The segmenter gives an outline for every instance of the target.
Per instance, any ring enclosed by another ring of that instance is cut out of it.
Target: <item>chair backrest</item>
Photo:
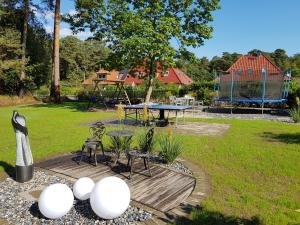
[[[141,150],[142,153],[147,153],[151,151],[153,149],[151,149],[153,146],[154,129],[155,128],[150,128],[147,133],[146,135],[146,139],[145,144]]]
[[[97,122],[92,126],[90,128],[91,139],[97,141],[101,141],[105,132],[106,129],[103,123],[99,121],[100,122]]]
[[[176,99],[176,96],[169,96],[169,100],[172,105],[175,101]]]

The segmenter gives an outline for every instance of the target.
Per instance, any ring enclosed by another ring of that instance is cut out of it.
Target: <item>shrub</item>
[[[18,72],[15,70],[9,70],[4,77],[3,82],[4,80],[4,92],[10,95],[18,94],[18,93],[20,89],[20,80]]]
[[[289,113],[289,114],[292,118],[295,123],[299,123],[300,121],[300,109],[298,106],[297,108],[293,108],[288,111]]]
[[[125,151],[130,149],[130,146],[132,142],[132,138],[130,137],[126,137],[122,138],[118,137],[110,137],[110,148],[112,149],[116,149],[120,151],[121,152],[125,152]]]
[[[169,164],[174,162],[177,157],[183,152],[183,145],[181,139],[178,138],[178,137],[171,134],[162,134],[159,139],[159,143],[161,150],[159,154],[162,158],[164,160]]]
[[[32,78],[30,77],[26,77],[22,82],[21,80],[21,84],[26,91],[30,91],[31,92],[37,89],[37,87]]]

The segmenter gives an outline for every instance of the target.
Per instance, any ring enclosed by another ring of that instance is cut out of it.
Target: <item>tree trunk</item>
[[[156,64],[155,63],[154,57],[151,57],[150,63],[149,74],[147,86],[147,93],[145,98],[145,102],[147,105],[150,101],[151,96],[153,88],[153,83],[155,76],[155,70],[156,72],[155,68]]]
[[[24,10],[23,8],[24,16],[23,24],[22,39],[21,43],[22,47],[22,63],[21,70],[20,74],[21,86],[19,94],[20,99],[21,98],[23,98],[25,91],[23,86],[23,82],[26,77],[25,71],[26,57],[26,46],[28,30],[28,26],[29,10],[29,0],[24,0]]]
[[[148,80],[147,87],[147,93],[145,98],[145,102],[147,105],[150,101],[151,96],[153,88],[153,81],[154,79],[151,75]]]
[[[60,0],[56,0],[55,10],[54,29],[53,51],[52,64],[52,79],[51,83],[50,96],[51,100],[57,103],[61,102],[60,95],[60,83],[59,85],[60,79],[59,59],[59,39],[60,19]]]

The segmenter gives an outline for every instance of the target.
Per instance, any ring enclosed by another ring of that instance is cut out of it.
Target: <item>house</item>
[[[118,72],[120,71],[115,70],[109,71],[102,69],[99,70],[99,71],[91,75],[88,79],[84,80],[82,84],[84,87],[85,88],[90,87],[94,85],[94,80],[100,80],[101,82],[101,84],[106,85],[116,82],[124,81],[124,79],[125,79],[123,75]]]
[[[255,55],[249,54],[241,56],[226,72],[228,74],[223,77],[231,81],[232,73],[233,71],[235,80],[242,78],[244,80],[261,80],[262,71],[265,70],[268,76],[277,75],[281,75],[281,77],[283,73],[280,68],[273,63],[268,57],[263,54],[257,54]]]
[[[291,78],[291,75],[285,75],[281,69],[277,66],[266,56],[260,53],[261,54],[248,54],[240,57],[225,73],[220,75],[215,81],[215,101],[224,102],[256,103],[265,103],[267,102],[272,103],[285,102],[287,97]]]
[[[125,84],[130,85],[139,85],[143,83],[146,75],[143,68],[138,68],[134,70],[134,74],[132,74],[127,70],[115,71],[117,70],[108,71],[101,69],[96,73],[91,76],[82,83],[84,87],[87,87],[93,85],[93,81],[96,79],[100,79],[102,84],[103,83],[107,83],[108,84],[113,82],[114,81],[124,81]],[[177,68],[169,68],[166,72],[160,71],[156,73],[156,77],[166,84],[169,84],[188,85],[193,83],[193,80],[187,75],[184,72]]]
[[[184,72],[177,68],[170,68],[165,71],[166,72],[160,71],[158,71],[155,76],[161,81],[166,84],[188,85],[193,83],[193,80],[187,75]],[[138,85],[143,83],[144,82],[145,72],[141,69],[136,69],[134,74],[130,74],[128,73],[125,80],[125,84],[132,85]]]

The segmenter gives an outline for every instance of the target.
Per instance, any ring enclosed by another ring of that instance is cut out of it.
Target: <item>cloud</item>
[[[71,35],[71,36],[75,36],[82,40],[88,39],[87,38],[92,36],[92,33],[89,31],[85,31],[74,34],[73,34],[72,30],[68,27],[61,27],[60,30],[60,38],[61,38]],[[45,25],[46,32],[50,34],[54,33],[53,32],[53,26],[47,25],[46,27]]]

